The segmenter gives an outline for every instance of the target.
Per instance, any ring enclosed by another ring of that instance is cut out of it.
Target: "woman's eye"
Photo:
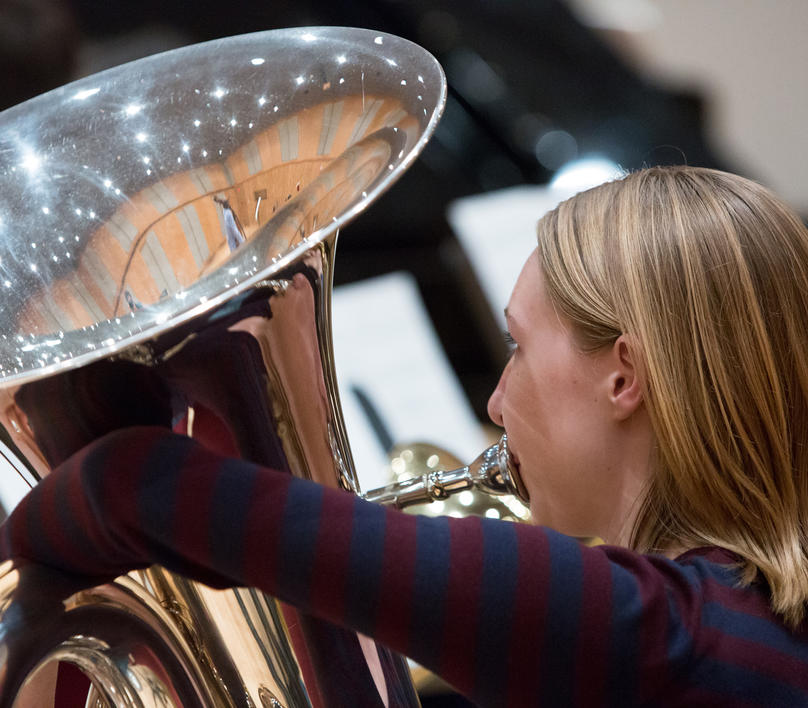
[[[509,356],[513,355],[518,345],[512,336],[509,331],[504,331],[504,339],[508,352]]]

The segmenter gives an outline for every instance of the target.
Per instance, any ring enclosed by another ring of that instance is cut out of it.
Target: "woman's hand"
[[[244,584],[240,569],[229,568],[232,550],[223,556],[210,543],[211,537],[234,535],[229,495],[236,493],[247,499],[256,474],[270,475],[268,495],[272,496],[274,475],[283,481],[289,478],[240,460],[220,456],[190,438],[159,427],[132,427],[109,433],[68,458],[28,493],[0,528],[0,559],[24,559],[73,575],[108,579],[155,563],[214,587],[226,587]]]

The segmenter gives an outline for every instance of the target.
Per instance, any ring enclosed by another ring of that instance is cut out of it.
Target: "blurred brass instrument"
[[[341,416],[331,350],[330,299],[334,252],[339,229],[385,191],[412,162],[433,132],[445,102],[445,79],[436,61],[422,49],[400,38],[366,30],[316,27],[273,31],[219,40],[154,56],[81,80],[0,114],[0,415],[5,458],[31,486],[76,450],[108,431],[132,424],[164,425],[222,452],[361,494]],[[76,667],[90,681],[86,706],[418,706],[405,661],[361,636],[306,615],[250,588],[218,592],[156,567],[86,591],[71,592],[71,579],[39,567],[7,561],[0,568],[0,706],[48,706],[63,668]],[[512,483],[501,443],[482,466],[504,485]],[[218,548],[213,551],[237,564],[240,549]],[[423,491],[447,487],[445,477],[422,483]]]

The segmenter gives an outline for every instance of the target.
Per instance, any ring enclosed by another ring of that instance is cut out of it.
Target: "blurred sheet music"
[[[536,246],[536,225],[540,217],[570,195],[568,191],[538,186],[521,186],[460,199],[450,204],[447,215],[449,223],[463,247],[488,301],[501,327],[505,329],[504,309],[508,302],[514,284],[525,261]]]
[[[485,436],[445,355],[424,307],[414,279],[408,274],[399,272],[335,288],[332,302],[334,349],[340,396],[353,455],[363,488],[367,489],[389,482],[383,473],[388,463],[386,446],[391,439],[393,443],[421,441],[439,445],[464,460],[472,460],[486,445]]]

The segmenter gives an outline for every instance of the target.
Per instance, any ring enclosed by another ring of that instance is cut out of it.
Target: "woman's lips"
[[[517,454],[513,447],[512,443],[510,439],[508,439],[508,443],[507,448],[511,463],[518,468],[519,464],[519,459]]]
[[[518,456],[509,445],[508,452],[510,458],[510,462],[513,468],[518,475],[520,468],[520,464]]]
[[[512,481],[516,486],[517,490],[516,494],[524,504],[528,504],[528,493],[521,474],[521,468],[518,455],[510,445],[508,445],[508,465],[510,470]]]

